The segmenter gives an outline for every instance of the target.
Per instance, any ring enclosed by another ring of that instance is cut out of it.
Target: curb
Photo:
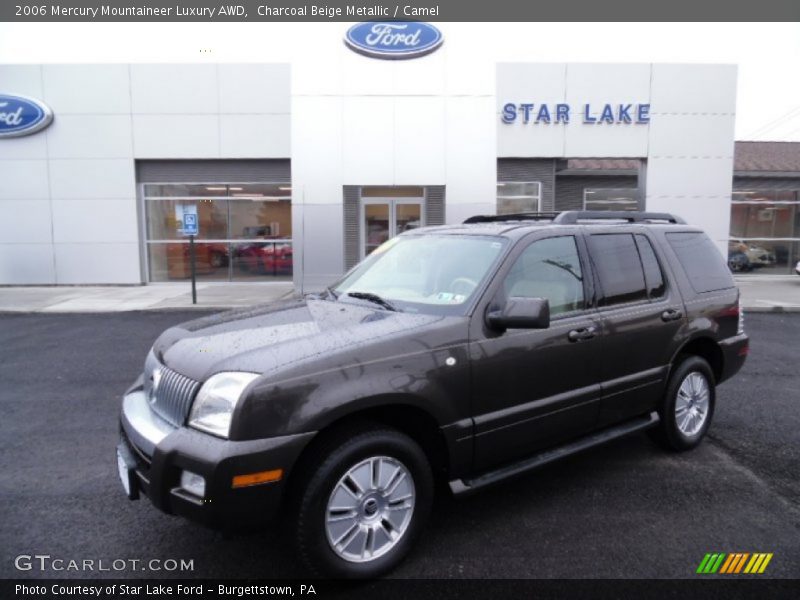
[[[764,306],[754,307],[742,306],[743,311],[746,313],[800,313],[800,306],[782,306],[762,307]]]

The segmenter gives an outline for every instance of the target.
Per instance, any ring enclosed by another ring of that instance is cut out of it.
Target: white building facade
[[[528,210],[555,211],[571,208],[636,208],[674,213],[707,231],[725,253],[728,247],[733,173],[736,67],[721,65],[512,63],[477,54],[466,38],[443,31],[444,45],[423,57],[405,60],[383,60],[356,53],[345,45],[337,25],[318,41],[327,51],[300,55],[291,64],[93,65],[0,65],[0,93],[39,99],[55,114],[51,126],[29,136],[0,138],[0,284],[135,284],[185,280],[188,276],[188,214],[194,214],[199,225],[195,246],[198,277],[218,281],[293,281],[299,292],[328,285],[385,239],[412,227],[460,222],[472,215]],[[617,165],[621,167],[605,180],[592,165]]]

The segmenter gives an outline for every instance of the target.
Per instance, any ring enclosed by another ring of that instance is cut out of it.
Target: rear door
[[[598,316],[602,333],[601,372],[602,398],[598,426],[605,426],[654,410],[661,396],[668,372],[674,341],[685,320],[682,298],[676,287],[670,283],[665,266],[656,253],[654,243],[644,227],[637,230],[594,232],[585,234],[589,255],[594,269],[597,292]]]
[[[578,436],[595,427],[600,395],[599,376],[600,327],[591,308],[591,288],[585,254],[578,251],[583,242],[577,232],[568,230],[520,243],[507,259],[473,315],[470,337],[471,381],[475,428],[475,470],[479,472]],[[494,302],[501,302],[508,297],[549,298],[551,309],[551,325],[546,330],[510,329],[502,333],[489,329],[485,322],[486,308]]]

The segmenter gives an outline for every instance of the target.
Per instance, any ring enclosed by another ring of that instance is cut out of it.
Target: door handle
[[[674,321],[679,319],[683,316],[681,311],[676,309],[669,309],[664,311],[661,315],[662,321],[667,322]]]
[[[589,327],[572,330],[568,334],[568,340],[572,342],[576,342],[593,338],[596,332],[596,328],[592,326]]]

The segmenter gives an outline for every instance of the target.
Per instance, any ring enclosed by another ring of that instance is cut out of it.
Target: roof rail
[[[554,223],[563,224],[574,224],[580,221],[593,220],[623,220],[632,223],[643,223],[655,221],[663,221],[675,224],[686,224],[683,219],[669,213],[658,213],[631,211],[566,211],[561,213],[554,219]]]
[[[686,224],[683,219],[669,213],[662,213],[631,211],[565,211],[561,212],[531,212],[494,215],[478,215],[470,217],[464,221],[464,224],[504,222],[533,221],[548,221],[558,224],[576,224],[580,221],[589,221],[620,220],[632,223],[645,223],[659,221],[677,224]]]
[[[527,221],[530,220],[541,220],[554,221],[563,213],[553,212],[526,212],[524,213],[489,215],[478,215],[470,217],[464,221],[464,224],[500,222]]]

